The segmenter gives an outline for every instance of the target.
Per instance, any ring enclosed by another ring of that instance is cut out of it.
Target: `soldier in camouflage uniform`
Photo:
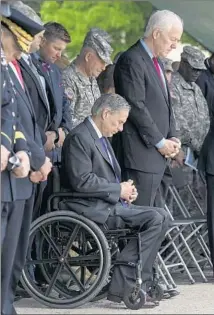
[[[75,127],[91,114],[91,109],[96,99],[100,97],[100,91],[96,79],[99,75],[105,69],[107,65],[112,63],[110,57],[113,50],[110,44],[111,40],[109,34],[102,30],[97,28],[92,28],[86,35],[80,54],[63,72],[63,84],[65,88],[65,92],[70,101],[70,104],[72,116],[72,127]]]
[[[160,58],[160,59],[163,65],[164,69],[165,75],[169,84],[171,83],[172,74],[174,71],[172,67],[173,60],[170,59],[165,57],[164,57]]]
[[[183,153],[186,154],[188,146],[193,152],[195,157],[198,158],[204,139],[208,131],[210,122],[207,103],[200,89],[195,82],[203,69],[204,69],[204,54],[198,49],[191,46],[185,46],[181,55],[181,62],[178,70],[179,71],[173,74],[171,83],[172,107],[174,112],[178,137],[181,140]],[[197,172],[188,167],[183,164],[182,169],[184,173],[185,183],[190,185],[196,197],[205,211],[205,195],[206,189]],[[196,209],[191,197],[186,187],[184,187],[179,189],[180,196],[189,210],[194,213]]]

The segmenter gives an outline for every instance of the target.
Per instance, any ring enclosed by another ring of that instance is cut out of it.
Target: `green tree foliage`
[[[67,53],[70,58],[74,58],[79,53],[85,36],[88,30],[92,27],[98,27],[103,29],[110,33],[113,39],[113,43],[112,43],[114,50],[113,57],[117,52],[126,50],[129,47],[139,38],[143,35],[145,24],[153,9],[152,5],[147,1],[120,1],[116,0],[108,1],[89,1],[91,0],[79,1],[57,0],[55,1],[45,0],[36,0],[37,6],[41,4],[40,14],[44,22],[55,21],[64,25],[69,32],[72,38],[72,43],[68,45]],[[188,43],[193,45],[197,45],[197,43],[189,34],[183,33],[182,42]]]
[[[140,2],[126,1],[65,1],[60,3],[59,1],[45,1],[41,6],[41,16],[44,21],[55,21],[64,25],[69,32],[72,38],[72,43],[68,47],[67,51],[70,58],[75,57],[79,52],[86,33],[92,27],[98,27],[103,29],[110,33],[113,39],[114,56],[118,52],[126,49],[135,42],[138,38],[142,36],[146,19],[148,18],[152,11],[152,5],[145,1]]]
[[[44,0],[22,0],[23,2],[31,7],[38,13],[40,12],[40,8],[41,4]]]

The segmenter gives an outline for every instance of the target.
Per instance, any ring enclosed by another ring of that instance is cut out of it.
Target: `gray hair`
[[[171,11],[167,10],[158,10],[150,16],[149,20],[146,26],[146,31],[145,29],[144,37],[146,38],[150,36],[154,30],[158,28],[162,30],[168,30],[172,28],[172,26],[177,25],[181,26],[183,29],[183,21],[178,15]]]
[[[113,112],[123,110],[125,109],[130,110],[131,108],[127,101],[124,98],[117,94],[103,94],[96,100],[91,110],[91,112],[92,116],[96,116],[100,114],[103,110],[103,109],[108,108]]]
[[[25,4],[21,1],[17,1],[13,3],[12,6],[14,8],[18,11],[19,11],[32,20],[36,23],[43,26],[44,24],[41,19],[35,11],[29,6]]]

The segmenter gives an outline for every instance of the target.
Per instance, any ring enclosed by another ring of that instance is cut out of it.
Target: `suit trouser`
[[[138,191],[138,197],[136,201],[134,203],[135,205],[146,206],[154,206],[154,201],[159,187],[164,174],[165,169],[163,169],[161,173],[156,174],[150,173],[146,173],[141,171],[130,169],[125,169],[122,175],[125,180],[132,179]]]
[[[169,198],[171,201],[171,196],[168,196],[169,188],[169,187],[173,182],[172,175],[169,167],[168,165],[165,171],[159,187],[156,194],[154,204],[155,207],[160,207],[164,208],[167,201]]]
[[[211,259],[213,266],[213,272],[214,270],[214,175],[212,175],[207,173],[206,175],[207,189],[207,220],[208,230],[209,246],[211,255]]]
[[[138,239],[131,239],[117,257],[118,264],[121,261],[137,263],[139,257],[141,257],[142,263],[142,276],[143,284],[146,290],[146,284],[152,280],[152,269],[158,251],[168,229],[170,219],[167,213],[164,209],[158,208],[135,206],[133,205],[127,208],[122,207],[121,205],[117,205],[115,210],[110,216],[106,223],[108,226],[111,221],[110,228],[115,228],[111,225],[113,221],[111,217],[115,218],[114,222],[118,222],[117,216],[121,218],[125,223],[125,225],[131,228],[138,229],[141,235],[141,250],[139,254]],[[115,265],[113,274],[109,290],[109,294],[122,298],[125,290],[130,290],[134,288],[136,277],[136,268],[123,265]],[[114,227],[119,229],[119,226]]]
[[[10,315],[12,314],[16,314],[13,304],[15,296],[16,287],[20,279],[21,273],[25,263],[28,245],[30,227],[32,219],[32,215],[34,200],[34,192],[31,197],[27,200],[16,201],[11,212],[10,210],[10,221],[8,221],[8,226],[3,245],[2,252],[1,268],[2,276],[2,282],[1,303],[2,315],[6,314]]]

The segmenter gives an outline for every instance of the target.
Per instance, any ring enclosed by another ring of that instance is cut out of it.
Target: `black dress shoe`
[[[151,304],[154,304],[154,306],[159,306],[160,302],[159,304],[159,301],[156,300],[147,293],[146,296],[146,300],[147,306],[149,304],[153,305]]]
[[[122,298],[118,296],[110,294],[107,295],[107,300],[117,303],[121,303],[122,302]]]
[[[18,295],[16,295],[14,299],[14,302],[16,302],[22,299],[22,296]]]
[[[27,292],[23,289],[19,287],[18,287],[16,291],[16,296],[14,297],[18,299],[18,300],[22,298],[31,298],[31,297],[28,292]]]
[[[174,297],[180,294],[180,292],[175,289],[171,289],[164,291],[164,295],[167,294],[171,296],[169,297]]]

